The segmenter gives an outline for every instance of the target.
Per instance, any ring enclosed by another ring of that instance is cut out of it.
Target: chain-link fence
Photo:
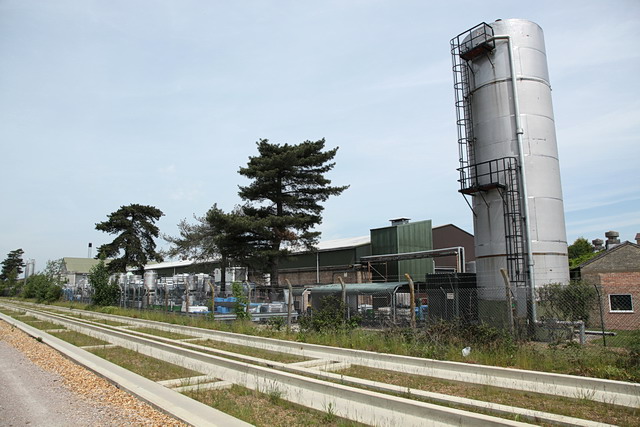
[[[504,330],[518,340],[558,343],[575,342],[586,346],[619,347],[636,351],[640,350],[640,314],[634,310],[633,299],[637,295],[614,293],[606,289],[583,282],[572,282],[568,285],[552,284],[540,286],[532,293],[529,288],[512,286],[507,281],[495,286],[478,286],[476,274],[431,274],[423,281],[414,282],[413,296],[414,302],[412,307],[410,286],[407,281],[360,284],[345,284],[344,296],[340,285],[311,288],[307,314],[312,315],[321,308],[322,299],[330,294],[345,303],[345,316],[349,320],[365,327],[384,328],[409,326],[413,320],[418,328],[439,322],[450,322],[460,328],[470,325],[482,324]]]

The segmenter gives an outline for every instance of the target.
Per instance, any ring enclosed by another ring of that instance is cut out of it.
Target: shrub
[[[118,304],[120,289],[115,282],[110,282],[109,279],[110,274],[103,259],[101,259],[95,266],[91,268],[89,275],[89,280],[94,290],[94,294],[92,300],[92,304],[99,306],[112,306]]]
[[[540,300],[541,314],[541,318],[548,318],[560,320],[577,321],[583,320],[588,325],[591,312],[595,309],[597,302],[597,292],[593,286],[583,281],[572,281],[567,285],[563,285],[559,283],[554,283],[545,285],[539,289],[538,293]]]
[[[247,297],[244,294],[243,285],[239,282],[232,282],[232,293],[235,298],[234,308],[234,312],[236,315],[236,319],[239,320],[249,319],[250,315],[247,311],[246,307],[249,302]]]
[[[355,317],[347,321],[345,320],[346,306],[338,296],[330,295],[323,298],[320,303],[320,308],[314,312],[312,316],[301,316],[299,323],[301,329],[305,331],[325,332],[343,330],[349,330],[358,326],[359,318]]]

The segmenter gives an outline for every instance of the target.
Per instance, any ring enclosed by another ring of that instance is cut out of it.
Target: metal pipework
[[[508,49],[513,98],[516,133],[518,151],[519,171],[522,190],[522,203],[524,215],[523,218],[525,226],[526,241],[527,263],[528,269],[527,273],[529,281],[529,295],[531,307],[530,321],[535,322],[537,318],[537,312],[535,302],[535,280],[533,254],[532,253],[528,197],[523,144],[523,133],[520,112],[517,80],[512,42],[510,35],[494,35],[491,40],[506,40],[508,45]]]

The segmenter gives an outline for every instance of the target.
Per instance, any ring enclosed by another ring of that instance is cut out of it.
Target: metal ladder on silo
[[[473,133],[470,86],[469,81],[472,75],[472,71],[467,61],[491,51],[496,47],[493,38],[493,28],[484,22],[466,31],[451,40],[451,50],[453,66],[455,102],[458,134],[460,173],[461,194],[474,196],[495,188],[500,193],[503,203],[507,267],[511,283],[517,286],[525,286],[527,274],[526,251],[524,244],[524,223],[521,210],[518,165],[515,158],[503,158],[477,164],[475,156],[475,137]],[[472,205],[467,202],[472,210]]]
[[[499,190],[503,201],[505,236],[507,263],[508,270],[511,283],[518,287],[526,285],[527,277],[527,261],[525,245],[524,224],[521,206],[521,201],[519,172],[516,158],[506,158],[504,166],[505,186]]]
[[[460,179],[465,181],[470,180],[474,178],[463,175],[468,172],[472,172],[468,167],[475,163],[474,146],[474,139],[472,123],[471,103],[469,97],[469,76],[470,72],[466,61],[462,60],[458,54],[453,54],[454,87],[456,115],[456,120],[458,135],[459,160],[460,164]],[[452,52],[458,52],[459,46],[452,41]]]

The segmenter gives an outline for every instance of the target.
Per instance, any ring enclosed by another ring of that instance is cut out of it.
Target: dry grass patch
[[[65,331],[61,332],[52,332],[51,335],[61,339],[73,345],[80,347],[86,346],[101,345],[108,345],[109,342],[96,338],[74,331]]]
[[[203,374],[171,363],[162,361],[122,347],[115,347],[113,348],[107,348],[90,350],[92,353],[124,368],[151,380],[158,381],[196,376]]]
[[[24,322],[29,322],[38,321],[38,318],[35,317],[31,315],[22,314],[20,315],[13,315],[13,317],[17,320]]]
[[[330,408],[325,412],[312,409],[286,401],[282,398],[282,394],[275,389],[265,394],[235,385],[230,388],[222,390],[201,391],[187,392],[186,395],[235,417],[259,427],[320,426],[338,427],[357,426],[365,425],[337,417]]]
[[[104,319],[91,319],[93,322],[115,327],[125,326],[129,325],[126,323]]]
[[[495,387],[444,380],[430,377],[404,374],[386,370],[373,369],[361,366],[354,366],[336,373],[344,375],[397,385],[404,387],[457,396],[546,412],[624,426],[640,426],[640,408],[636,409],[591,401],[586,399],[571,399],[562,397]]]
[[[266,350],[240,345],[226,343],[209,339],[199,341],[194,341],[191,343],[221,350],[240,354],[282,363],[293,363],[308,360],[308,358],[285,353]]]
[[[64,326],[48,321],[37,320],[33,321],[24,321],[23,319],[23,322],[29,325],[41,330],[58,329],[66,329]]]
[[[140,328],[132,328],[128,331],[143,333],[160,337],[169,339],[178,340],[183,339],[194,338],[193,336],[176,333],[153,328],[142,327]]]

